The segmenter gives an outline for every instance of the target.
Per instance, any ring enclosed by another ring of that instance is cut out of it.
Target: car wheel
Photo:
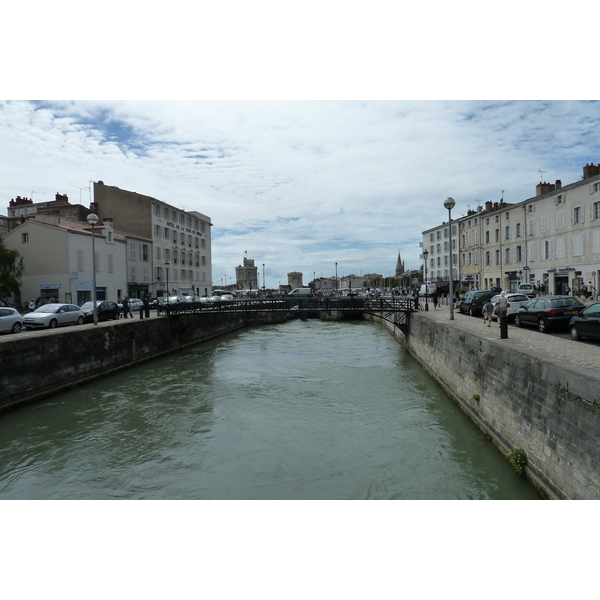
[[[80,316],[77,321],[77,325],[82,325],[84,322],[84,318],[81,316]]]
[[[18,333],[21,331],[22,327],[21,323],[17,322],[13,324],[12,331],[14,333]]]
[[[570,327],[570,331],[572,339],[576,341],[580,341],[581,339],[581,337],[577,329],[574,325]]]
[[[52,319],[49,324],[49,328],[56,328],[58,324],[56,320],[54,319]]]
[[[515,315],[514,319],[514,323],[516,327],[521,327],[522,325],[521,321],[518,315]]]
[[[548,327],[545,319],[541,318],[538,321],[538,330],[543,333],[547,333],[548,329]]]

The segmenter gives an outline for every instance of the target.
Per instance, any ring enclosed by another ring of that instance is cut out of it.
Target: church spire
[[[396,277],[398,277],[405,273],[404,261],[401,258],[400,252],[398,252],[398,257],[396,267]]]

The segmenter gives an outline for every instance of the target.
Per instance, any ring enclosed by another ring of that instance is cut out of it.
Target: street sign
[[[597,276],[596,275],[596,271],[593,271],[592,274],[593,277]]]

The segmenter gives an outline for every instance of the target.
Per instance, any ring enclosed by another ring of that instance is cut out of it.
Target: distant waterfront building
[[[243,265],[238,265],[235,270],[236,272],[236,288],[239,290],[258,290],[258,268],[255,264],[255,260],[244,257],[243,260]]]
[[[23,223],[29,218],[35,218],[37,214],[49,214],[58,215],[62,218],[68,219],[74,221],[85,222],[87,215],[91,213],[90,209],[83,205],[70,203],[67,194],[62,194],[56,193],[54,201],[43,201],[34,203],[32,199],[19,196],[15,199],[11,199],[7,208],[8,222],[8,230],[11,230]]]
[[[91,208],[99,216],[100,220],[112,219],[116,228],[152,240],[153,254],[149,258],[152,271],[149,282],[144,282],[139,271],[135,273],[137,281],[129,281],[138,292],[161,296],[169,294],[183,294],[210,295],[212,291],[211,222],[210,217],[196,211],[185,211],[163,201],[141,194],[105,185],[102,181],[94,182],[94,201]],[[129,254],[136,252],[137,248],[130,245]]]

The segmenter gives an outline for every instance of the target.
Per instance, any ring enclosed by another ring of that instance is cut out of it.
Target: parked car
[[[600,339],[600,301],[587,307],[577,315],[572,317],[570,323],[570,332],[573,340],[580,340],[585,337],[586,338]]]
[[[19,333],[23,326],[23,319],[20,313],[16,309],[9,307],[0,307],[0,332],[6,332]]]
[[[196,295],[186,295],[188,296],[184,296],[185,300],[185,302],[191,303],[194,302],[198,302],[200,301],[200,297]]]
[[[523,325],[530,325],[537,326],[541,332],[547,332],[550,328],[565,327],[569,326],[572,317],[578,315],[586,306],[574,297],[562,296],[548,296],[533,299],[518,309],[515,314],[515,324],[518,328]]]
[[[97,301],[97,309],[98,321],[105,321],[111,319],[119,319],[119,307],[114,301]],[[80,306],[84,316],[84,322],[93,322],[93,301],[89,301]]]
[[[130,299],[131,307],[131,311],[139,311],[142,307],[143,309],[143,302],[141,299],[137,298],[132,298]]]
[[[82,311],[78,306],[71,304],[65,304],[53,303],[43,305],[23,317],[23,323],[27,329],[40,328],[54,328],[58,326],[73,324],[83,324],[84,320],[84,315]]]
[[[530,299],[526,295],[518,293],[507,293],[505,295],[507,299],[507,316],[509,320],[512,320],[518,308],[526,304]],[[496,303],[500,297],[500,294],[496,294],[490,301],[495,307]],[[492,319],[496,320],[497,316],[493,314]]]
[[[488,290],[484,291],[474,290],[469,290],[459,303],[459,310],[461,313],[468,314],[471,316],[480,316],[482,313],[482,309],[489,299],[490,299],[496,295],[493,291]]]
[[[518,285],[516,293],[520,293],[525,295],[531,299],[536,297],[536,288],[534,284],[528,283],[522,283]]]

